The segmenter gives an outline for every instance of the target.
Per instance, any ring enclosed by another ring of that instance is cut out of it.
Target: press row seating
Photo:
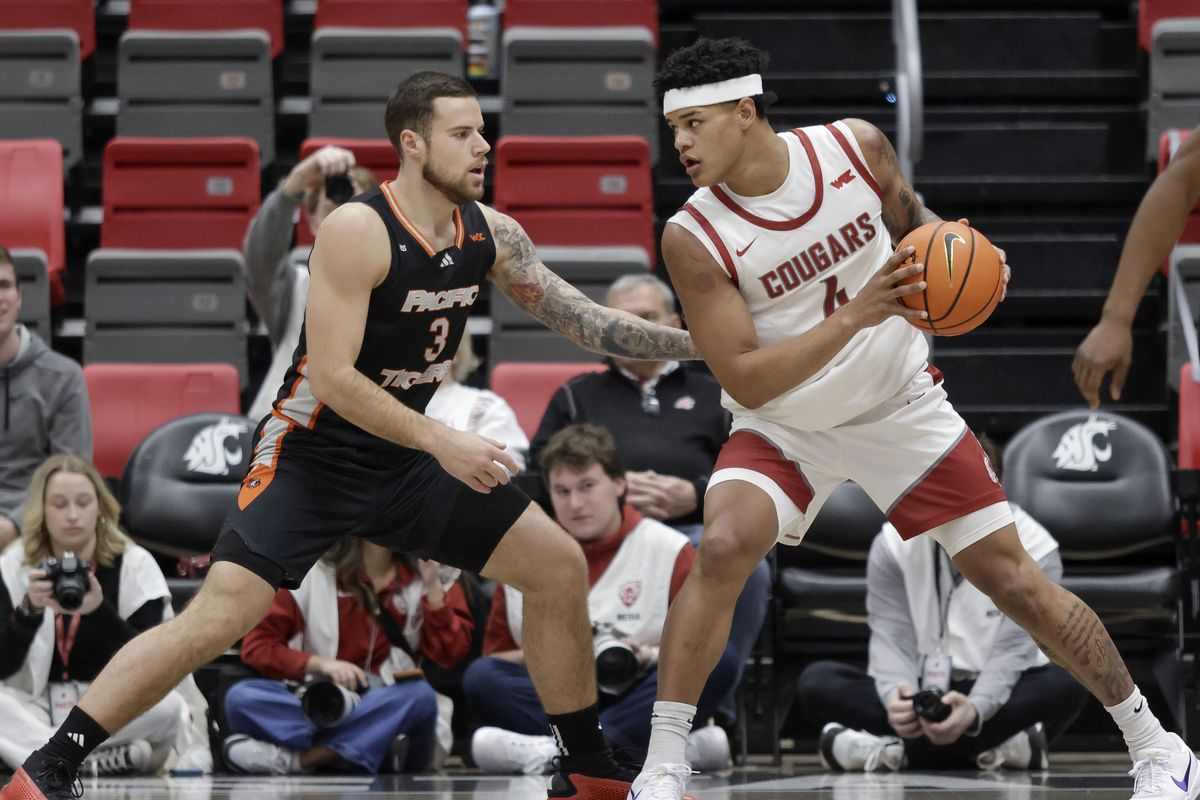
[[[182,415],[203,412],[238,414],[240,407],[237,370],[231,365],[208,363],[186,364],[88,364],[83,367],[93,423],[93,460],[103,476],[120,479],[129,455],[148,433],[161,424]]]
[[[64,299],[63,276],[66,264],[63,181],[63,152],[60,144],[53,140],[0,140],[0,243],[10,249],[32,248],[41,251],[45,256],[52,304],[57,305]]]

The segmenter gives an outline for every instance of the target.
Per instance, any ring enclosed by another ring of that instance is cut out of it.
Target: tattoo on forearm
[[[589,351],[630,358],[687,360],[700,358],[688,332],[651,323],[636,316],[596,304],[541,263],[530,239],[523,229],[509,217],[500,215],[495,224],[494,233],[498,248],[506,255],[508,264],[506,276],[497,276],[496,284],[507,297],[547,327],[560,333]]]

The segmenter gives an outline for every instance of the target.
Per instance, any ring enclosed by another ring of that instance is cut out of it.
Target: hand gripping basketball
[[[924,268],[922,264],[901,265],[912,259],[915,251],[913,247],[902,247],[890,256],[883,266],[866,284],[844,308],[853,315],[854,323],[857,328],[862,329],[875,326],[894,316],[900,316],[910,321],[925,319],[926,311],[906,307],[900,299],[924,291],[926,283],[918,277]],[[915,278],[915,282],[904,284]]]

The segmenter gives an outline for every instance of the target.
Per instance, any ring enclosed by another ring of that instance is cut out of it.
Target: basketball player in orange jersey
[[[397,177],[341,206],[323,223],[311,256],[306,319],[290,370],[271,413],[260,423],[252,464],[214,550],[214,564],[197,596],[177,619],[143,633],[114,656],[47,745],[34,753],[0,793],[1,800],[67,800],[83,758],[109,735],[149,708],[188,673],[228,649],[263,617],[280,585],[295,589],[322,552],[343,535],[357,535],[392,549],[473,571],[518,588],[525,594],[526,659],[562,754],[549,797],[593,799],[623,796],[636,773],[616,763],[600,730],[587,599],[587,568],[579,545],[508,480],[517,465],[498,442],[436,422],[421,413],[451,365],[483,281],[488,279],[532,316],[587,349],[628,358],[689,359],[698,357],[687,333],[595,304],[540,263],[529,237],[513,219],[481,205],[488,145],[475,92],[462,78],[422,71],[404,80],[388,101],[384,123],[401,162]],[[421,601],[425,615],[445,611],[426,599]],[[21,630],[29,629],[32,611],[25,609]]]
[[[897,285],[920,268],[900,266],[912,251],[892,253],[892,243],[920,224],[939,219],[919,202],[886,137],[871,124],[853,119],[776,134],[763,116],[771,96],[761,86],[767,55],[738,39],[701,40],[668,56],[655,82],[679,157],[698,190],[664,228],[662,251],[697,346],[721,384],[734,419],[732,433],[715,466],[705,499],[705,528],[696,564],[670,611],[661,643],[659,688],[646,764],[629,792],[628,800],[680,800],[689,771],[682,754],[701,690],[727,639],[734,604],[750,571],[777,542],[795,545],[838,483],[857,481],[906,539],[926,533],[943,545],[961,573],[1036,639],[1044,651],[1102,701],[1123,731],[1134,762],[1134,795],[1138,800],[1195,798],[1200,784],[1195,757],[1178,736],[1164,731],[1133,682],[1105,629],[1090,608],[1044,576],[1022,547],[1003,491],[975,438],[948,402],[938,371],[927,364],[927,346],[896,299],[921,287]],[[967,696],[952,692],[944,696],[953,713],[939,724],[917,717],[904,697],[883,698],[900,736],[951,740],[974,729],[978,715]]]

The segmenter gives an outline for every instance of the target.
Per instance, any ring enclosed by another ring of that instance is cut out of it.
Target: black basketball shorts
[[[340,446],[299,426],[276,438],[262,437],[257,441],[255,458],[223,526],[212,560],[232,561],[260,575],[275,587],[297,588],[311,567],[342,535],[354,535],[391,549],[479,573],[503,536],[530,504],[528,496],[511,483],[496,487],[488,494],[477,493],[446,472],[430,454],[413,450],[400,454],[364,452]]]

